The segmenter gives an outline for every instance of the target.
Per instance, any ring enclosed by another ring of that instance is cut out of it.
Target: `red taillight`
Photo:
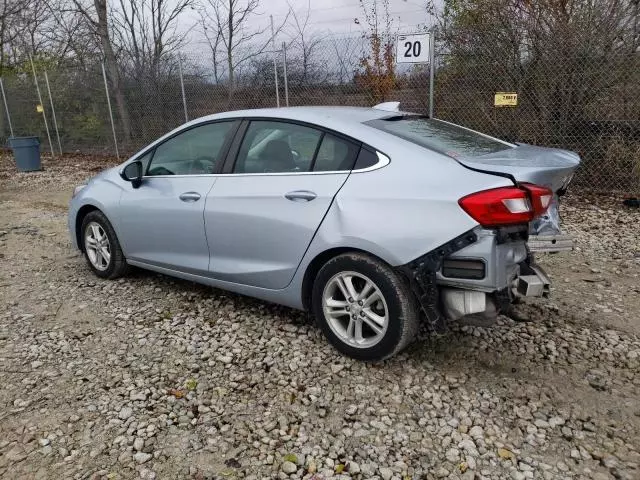
[[[536,185],[527,183],[524,183],[520,186],[528,191],[532,200],[534,212],[534,218],[543,215],[550,205],[553,198],[553,193],[550,189]]]
[[[478,192],[459,199],[460,206],[473,218],[484,227],[491,227],[527,223],[545,212],[552,200],[552,191],[546,188],[530,184],[523,184],[522,188],[516,187],[504,187]]]

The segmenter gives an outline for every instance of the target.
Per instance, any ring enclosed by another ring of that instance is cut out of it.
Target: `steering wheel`
[[[214,166],[216,161],[210,157],[200,156],[193,160],[190,165],[189,172],[191,174],[209,174],[213,173]]]

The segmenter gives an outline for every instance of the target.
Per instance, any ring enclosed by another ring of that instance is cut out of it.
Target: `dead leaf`
[[[183,391],[179,389],[177,389],[171,388],[173,389],[169,389],[168,394],[173,396],[179,399],[184,397],[184,395],[185,395]]]
[[[510,450],[503,448],[499,448],[498,451],[498,456],[503,459],[514,459],[515,455]]]

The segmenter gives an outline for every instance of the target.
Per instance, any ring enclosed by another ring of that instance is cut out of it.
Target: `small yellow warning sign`
[[[515,92],[496,92],[494,99],[494,106],[498,107],[513,106],[517,106],[518,102],[518,94]]]
[[[36,107],[36,111],[39,113],[43,113],[44,111],[43,106],[41,104],[37,104]]]

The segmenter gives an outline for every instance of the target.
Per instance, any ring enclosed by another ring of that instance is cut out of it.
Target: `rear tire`
[[[406,347],[417,335],[419,324],[419,315],[415,299],[405,279],[383,262],[366,254],[354,252],[337,256],[327,262],[319,271],[313,286],[312,307],[317,323],[330,343],[343,354],[359,360],[378,361],[391,357]]]
[[[129,268],[114,230],[112,226],[104,214],[99,210],[95,210],[88,213],[83,220],[81,230],[82,234],[81,239],[85,258],[89,266],[98,277],[109,279],[116,279],[126,274]]]

